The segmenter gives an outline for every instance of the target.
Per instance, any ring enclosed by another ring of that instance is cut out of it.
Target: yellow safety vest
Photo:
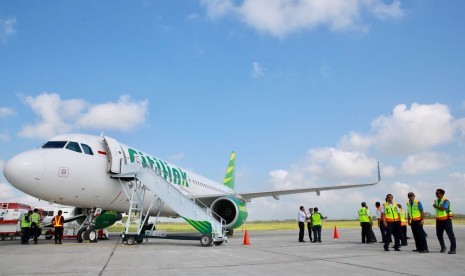
[[[311,219],[312,223],[313,226],[317,226],[322,225],[321,215],[318,211],[318,213],[315,213],[311,215]]]
[[[27,214],[24,214],[21,219],[21,228],[29,228],[30,226],[30,220],[29,222],[27,221],[26,220]]]
[[[384,203],[384,214],[386,222],[392,222],[399,221],[399,215],[397,211],[396,212],[397,206],[396,208],[397,204],[396,203],[392,203],[392,208],[388,203]]]
[[[453,215],[450,201],[449,202],[449,206],[448,210],[443,210],[445,211],[436,208],[436,220],[442,220],[453,219]],[[442,206],[447,199],[443,197],[441,200],[438,199],[434,201],[435,205],[442,207]]]
[[[411,221],[417,221],[421,220],[421,213],[419,209],[419,202],[418,200],[414,200],[412,204],[410,204],[410,201],[407,202],[408,214]]]
[[[38,227],[39,227],[39,221],[40,217],[38,213],[33,213],[32,215],[31,213],[29,220],[30,218],[31,226],[33,222],[34,224],[35,222],[35,226]]]
[[[361,207],[358,211],[359,218],[360,222],[370,222],[370,220],[368,216],[367,208],[365,207]]]
[[[401,226],[403,226],[407,225],[406,218],[406,214],[405,210],[401,209],[400,208],[401,213],[400,211],[400,216]]]

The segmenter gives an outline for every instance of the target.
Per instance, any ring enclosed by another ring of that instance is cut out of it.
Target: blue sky
[[[412,191],[430,207],[437,187],[445,189],[455,212],[465,213],[465,35],[464,2],[355,0],[309,0],[305,1],[261,0],[229,1],[225,0],[173,1],[0,1],[0,168],[15,154],[37,146],[56,134],[74,132],[109,135],[122,142],[219,181],[223,178],[230,151],[237,151],[236,191],[255,191],[370,182],[376,179],[376,160],[381,162],[383,179],[376,187],[361,189],[282,197],[278,202],[273,199],[258,199],[249,204],[251,219],[294,219],[299,205],[316,206],[329,218],[355,218],[360,201],[367,201],[370,207],[390,192],[398,202],[406,203],[406,192]],[[11,187],[1,174],[0,179],[0,201],[22,201],[34,204],[34,200]]]

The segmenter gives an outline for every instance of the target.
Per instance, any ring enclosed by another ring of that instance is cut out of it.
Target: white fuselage
[[[110,149],[105,145],[103,137],[79,134],[58,135],[50,140],[43,146],[52,141],[65,142],[64,147],[60,148],[40,148],[24,152],[15,156],[6,163],[4,173],[9,183],[25,193],[40,199],[56,203],[84,208],[92,208],[99,207],[105,210],[111,210],[121,212],[128,212],[129,202],[126,192],[130,191],[129,182],[110,177],[115,174],[109,171],[111,161],[115,162],[116,158],[110,159]],[[221,184],[144,153],[122,144],[118,143],[121,151],[122,162],[129,162],[135,158],[142,159],[147,162],[153,162],[153,166],[160,166],[167,174],[165,179],[176,184],[180,184],[190,193],[196,196],[214,196],[227,195],[233,193],[231,189]],[[77,142],[81,147],[88,146],[92,151],[93,155],[68,149],[69,142]],[[167,206],[163,206],[160,216],[177,216],[175,212]],[[149,206],[154,194],[150,191],[146,193],[145,208]],[[159,210],[153,209],[150,214],[155,216]],[[182,184],[179,178],[181,173],[184,178]]]

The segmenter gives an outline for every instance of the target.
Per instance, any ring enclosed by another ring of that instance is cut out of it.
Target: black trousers
[[[312,240],[312,224],[311,222],[307,222],[307,226],[309,237],[310,243]]]
[[[402,234],[401,238],[402,246],[406,246],[408,245],[407,238],[407,225],[403,225],[405,226],[401,226],[401,234]]]
[[[304,240],[304,232],[305,226],[304,222],[300,222],[299,220],[298,224],[299,228],[299,242],[305,241]]]
[[[443,236],[444,230],[446,233],[450,241],[450,250],[455,252],[456,248],[456,239],[453,230],[452,221],[449,219],[446,220],[436,220],[436,232],[441,248],[442,249],[446,249],[446,248]]]
[[[21,244],[27,244],[30,237],[29,234],[29,229],[31,228],[27,227],[22,227],[21,230]]]
[[[361,229],[362,243],[368,242],[370,243],[372,242],[371,233],[371,223],[369,222],[361,222]]]
[[[55,242],[60,242],[61,244],[61,238],[63,235],[63,227],[54,227],[54,234]]]
[[[38,239],[38,236],[40,236],[40,232],[39,234],[40,228],[37,226],[31,226],[31,228],[29,230],[29,237],[33,237],[34,242],[37,243]]]
[[[422,225],[421,225],[419,220],[417,221],[412,221],[411,224],[411,228],[413,236],[415,241],[416,249],[420,251],[427,250],[428,250],[428,247],[425,232]]]
[[[387,249],[389,248],[389,244],[392,242],[391,235],[395,236],[394,237],[394,248],[398,249],[400,247],[400,243],[401,231],[400,222],[387,222],[386,233],[384,245],[384,248]]]
[[[383,223],[381,220],[379,223],[380,232],[381,232],[382,241],[384,244],[386,237],[386,228],[385,228]]]

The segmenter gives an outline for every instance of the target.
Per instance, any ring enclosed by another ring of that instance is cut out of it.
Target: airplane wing
[[[306,188],[296,189],[280,190],[270,191],[256,192],[244,193],[240,193],[241,196],[248,201],[254,198],[273,196],[275,199],[279,199],[279,196],[282,195],[296,194],[301,193],[316,192],[319,197],[321,191],[331,190],[335,190],[353,188],[363,187],[370,186],[377,184],[379,181],[378,182],[365,184],[354,184],[348,185],[330,186],[318,187]]]
[[[378,179],[376,182],[363,184],[353,184],[347,185],[329,186],[317,187],[294,189],[280,190],[268,191],[256,192],[240,193],[236,194],[236,197],[244,199],[245,201],[249,201],[254,198],[267,197],[271,196],[278,201],[280,195],[284,195],[295,194],[303,193],[316,192],[319,197],[321,191],[334,190],[346,189],[353,188],[357,188],[371,186],[378,184],[381,180],[380,170],[378,162]],[[197,198],[206,204],[212,203],[215,199],[219,197],[224,196],[224,195],[213,196],[212,195],[204,197],[199,197]]]
[[[78,215],[64,219],[64,223],[71,222],[80,218],[84,218],[87,216],[84,214],[80,214]],[[50,222],[46,223],[43,224],[43,227],[52,227],[53,225],[51,220]]]

